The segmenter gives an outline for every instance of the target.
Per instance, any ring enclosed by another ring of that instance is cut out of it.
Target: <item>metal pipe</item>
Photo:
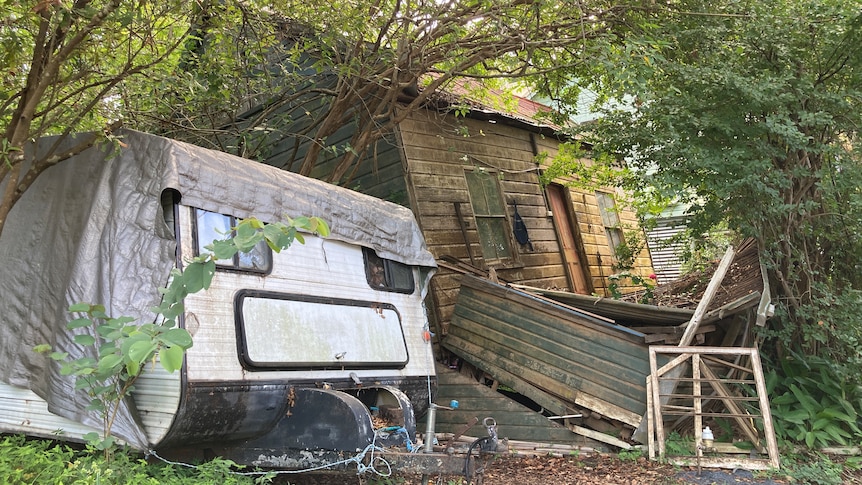
[[[432,403],[431,404],[428,410],[427,417],[426,430],[424,444],[425,442],[425,453],[433,453],[433,442],[435,438],[435,426],[437,405]]]

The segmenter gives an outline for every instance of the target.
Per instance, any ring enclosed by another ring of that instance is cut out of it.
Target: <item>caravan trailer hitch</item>
[[[467,450],[463,473],[467,483],[474,483],[477,485],[481,485],[483,482],[485,462],[483,462],[481,466],[477,467],[471,463],[473,461],[473,454],[474,450],[478,452],[479,456],[486,456],[497,451],[498,440],[497,429],[497,424],[494,418],[487,417],[483,420],[483,424],[486,428],[488,433],[487,437],[480,438],[474,441]]]

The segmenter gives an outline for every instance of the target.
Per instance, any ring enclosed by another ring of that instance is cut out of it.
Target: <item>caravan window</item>
[[[231,216],[220,214],[199,209],[195,209],[195,238],[196,254],[202,254],[210,252],[204,247],[215,241],[226,238],[232,233],[232,229],[239,221]],[[264,273],[269,273],[272,268],[272,254],[270,248],[262,240],[249,253],[237,253],[232,260],[220,260],[216,262],[218,268],[233,269]]]
[[[238,351],[244,367],[255,370],[310,369],[359,369],[402,368],[408,363],[409,357],[401,316],[393,304],[318,296],[279,293],[256,290],[240,290],[236,296],[235,309],[239,333]]]
[[[414,290],[414,282],[412,269],[407,265],[378,256],[374,250],[367,248],[363,248],[367,281],[372,288],[384,291],[389,291],[403,293],[412,293]]]

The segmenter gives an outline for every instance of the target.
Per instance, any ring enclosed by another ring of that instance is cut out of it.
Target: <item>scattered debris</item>
[[[639,296],[635,294],[619,300],[489,281],[481,271],[469,271],[470,266],[449,260],[446,264],[462,268],[460,293],[448,331],[442,342],[444,348],[493,379],[494,386],[503,385],[539,404],[546,415],[582,415],[578,420],[561,420],[575,433],[618,449],[627,449],[634,443],[645,443],[646,433],[637,436],[635,429],[645,426],[649,347],[656,344],[703,345],[723,348],[752,346],[751,329],[770,316],[769,287],[759,260],[756,242],[748,239],[735,252],[729,248],[722,261],[706,271],[654,289],[655,305],[638,304]],[[690,433],[690,429],[680,427],[685,420],[678,419],[666,423],[666,429]],[[671,357],[663,357],[658,365],[664,365]],[[738,361],[728,365],[744,368]]]

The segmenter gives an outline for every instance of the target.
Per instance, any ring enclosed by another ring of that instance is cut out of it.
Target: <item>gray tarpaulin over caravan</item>
[[[13,209],[0,239],[0,381],[31,390],[48,402],[50,412],[101,429],[99,414],[83,411],[89,398],[82,392],[74,392],[74,378],[59,375],[59,365],[32,350],[34,346],[49,343],[55,350],[68,352],[74,359],[92,350],[75,345],[65,326],[70,317],[66,310],[70,304],[81,302],[104,304],[109,315],[138,317],[141,322],[153,321],[155,315],[149,310],[160,298],[157,288],[165,285],[176,258],[176,242],[164,219],[160,199],[166,188],[180,192],[182,204],[242,218],[253,216],[265,221],[283,220],[283,216],[318,216],[330,223],[333,239],[376,249],[380,256],[414,266],[436,267],[410,211],[394,204],[220,152],[133,131],[121,131],[122,146],[105,143],[48,169],[41,175]],[[132,410],[125,408],[114,424],[113,433],[137,448],[146,449],[147,440]],[[47,149],[43,142],[36,149]]]

